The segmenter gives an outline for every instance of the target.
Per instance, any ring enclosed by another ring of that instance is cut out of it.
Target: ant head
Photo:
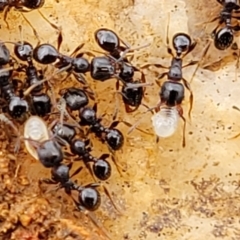
[[[31,58],[33,50],[33,48],[31,44],[25,41],[21,42],[19,42],[15,44],[14,48],[14,52],[17,57],[18,58],[23,61],[28,61],[30,57]]]
[[[74,154],[81,156],[86,152],[86,144],[85,142],[80,140],[81,139],[76,139],[74,140],[73,140],[70,146],[71,152]]]
[[[228,27],[223,27],[225,28],[221,28],[218,32],[215,33],[214,40],[214,45],[217,49],[222,50],[224,50],[228,48],[232,45],[234,38],[233,31],[232,29]]]
[[[107,161],[104,159],[98,159],[95,163],[94,161],[93,167],[93,171],[95,175],[98,179],[103,180],[103,181],[108,179],[110,177],[111,173],[111,166],[108,161]]]
[[[5,44],[4,44],[0,42],[0,65],[5,65],[9,63],[10,59],[10,53]]]
[[[191,40],[191,39],[188,34],[182,33],[178,33],[174,35],[172,41],[173,46],[176,51],[181,54],[183,52],[187,52],[192,43]]]
[[[54,166],[51,170],[52,179],[57,182],[62,182],[64,183],[68,181],[70,177],[69,174],[70,169],[69,166],[60,164],[61,165]]]
[[[100,206],[101,202],[101,198],[99,193],[96,189],[89,187],[82,189],[79,193],[78,199],[80,204],[85,208],[90,211],[94,211],[95,210]]]
[[[124,141],[124,137],[122,133],[117,129],[109,129],[108,133],[106,135],[106,140],[110,148],[115,151],[120,149],[123,145]]]
[[[119,47],[119,40],[118,36],[114,32],[110,30],[105,28],[102,28],[98,30],[94,33],[95,39],[99,46],[106,51],[111,52],[112,52],[117,48]]]
[[[80,125],[85,126],[94,124],[97,120],[96,110],[94,106],[93,108],[86,107],[82,109],[80,109],[79,113],[80,121]]]
[[[9,114],[14,118],[20,118],[23,114],[27,112],[29,107],[27,102],[23,99],[22,99],[17,96],[16,96],[12,98],[11,99],[9,103]]]
[[[134,75],[134,68],[131,64],[124,62],[122,62],[121,67],[120,73],[119,76],[124,82],[131,82]]]
[[[39,63],[44,64],[51,64],[55,62],[58,59],[59,55],[59,54],[56,48],[49,44],[41,44],[35,48],[33,52],[33,56],[34,60],[35,60]]]
[[[87,59],[86,59],[82,57],[79,57],[83,54],[80,54],[78,55],[73,59],[72,64],[73,70],[77,73],[87,73],[85,72],[89,71],[90,67],[90,65]]]
[[[24,0],[23,3],[24,7],[28,8],[29,9],[37,9],[43,6],[45,2],[45,0]]]

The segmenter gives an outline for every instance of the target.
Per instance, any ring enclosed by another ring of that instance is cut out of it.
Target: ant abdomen
[[[162,107],[159,112],[158,112],[152,116],[151,121],[152,119],[152,124],[155,132],[157,136],[162,137],[168,137],[174,134],[178,126],[179,118],[179,114],[176,108],[174,107]]]
[[[94,161],[93,167],[93,171],[95,175],[98,179],[103,180],[103,181],[108,179],[110,177],[111,173],[111,165],[106,160],[98,159],[95,163]]]
[[[119,47],[119,39],[117,35],[112,31],[108,29],[104,28],[97,30],[94,35],[95,37],[95,39],[99,46],[106,51],[111,52],[112,52],[117,48]]]
[[[59,54],[56,48],[49,44],[42,44],[40,45],[34,49],[33,53],[33,57],[36,62],[43,64],[51,64],[55,62],[58,59],[59,55]]]
[[[23,1],[24,8],[25,7],[29,9],[36,9],[40,8],[44,5],[45,1],[46,0],[27,0]]]
[[[109,130],[106,134],[106,138],[105,138],[110,148],[115,151],[120,149],[123,146],[124,142],[124,137],[122,133],[117,129],[109,129]]]
[[[214,44],[216,48],[220,50],[224,50],[228,48],[232,45],[234,37],[233,32],[233,30],[227,27],[221,29],[215,34],[214,39]]]
[[[96,210],[100,205],[101,203],[101,198],[99,193],[96,189],[88,187],[80,191],[79,190],[79,195],[78,199],[82,206],[86,208],[87,210],[92,211]]]

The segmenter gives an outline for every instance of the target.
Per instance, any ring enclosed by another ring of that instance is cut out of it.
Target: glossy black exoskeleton
[[[60,146],[59,145],[56,141],[52,140],[48,140],[46,141],[45,141],[38,146],[37,151],[38,157],[43,166],[47,168],[51,168],[60,164],[63,160],[63,153]]]
[[[217,0],[218,3],[222,5],[222,9],[219,15],[208,22],[213,22],[217,20],[219,20],[217,27],[212,31],[212,34],[214,38],[214,44],[216,48],[220,50],[224,50],[228,48],[233,44],[234,38],[234,32],[236,31],[240,31],[240,25],[238,24],[234,25],[233,27],[231,23],[232,19],[236,19],[239,20],[240,16],[233,16],[232,14],[236,13],[240,13],[240,8],[239,1],[237,0]],[[223,23],[225,27],[220,27]]]
[[[17,57],[22,61],[28,62],[27,63],[27,65],[22,67],[23,70],[25,70],[27,76],[26,81],[27,87],[29,87],[37,83],[42,80],[43,80],[43,75],[41,71],[38,71],[34,65],[32,60],[33,48],[31,44],[25,41],[21,42],[19,42],[15,44],[14,48],[14,52]],[[30,96],[31,105],[31,113],[43,117],[50,113],[52,108],[51,99],[47,93],[43,92],[44,88],[43,84],[39,84],[41,85],[37,85],[31,92],[31,98]]]
[[[45,64],[50,64],[55,63],[55,67],[59,69],[64,69],[67,67],[66,71],[70,74],[73,74],[76,79],[80,82],[86,84],[86,82],[84,76],[85,73],[90,71],[90,65],[87,59],[83,57],[84,55],[85,54],[90,56],[94,56],[93,54],[87,51],[80,53],[75,56],[75,54],[85,45],[83,44],[79,45],[73,52],[70,56],[65,55],[60,53],[59,51],[62,41],[62,37],[61,32],[58,39],[58,47],[57,49],[53,46],[49,44],[42,44],[36,47],[33,52],[33,57],[38,63]]]
[[[23,10],[25,8],[29,9],[27,10],[32,10],[37,9],[43,6],[45,2],[45,0],[25,0],[21,1],[17,0],[1,0],[0,3],[0,12],[5,10],[7,7],[10,8],[14,7],[15,8],[18,10]]]
[[[122,133],[117,129],[115,127],[119,124],[119,120],[112,123],[110,127],[104,127],[101,123],[102,118],[97,118],[97,105],[95,104],[93,108],[87,107],[85,107],[79,110],[80,123],[78,123],[82,126],[89,126],[91,131],[104,142],[106,141],[111,150],[115,151],[120,149],[123,145],[124,141],[124,137]]]
[[[72,87],[71,88],[63,89],[60,94],[62,95],[66,102],[67,107],[72,111],[78,110],[86,106],[89,102],[88,96],[87,95],[84,90],[78,88]]]
[[[77,187],[73,181],[72,182],[71,178],[79,173],[82,169],[82,167],[76,169],[74,173],[70,176],[70,171],[72,167],[72,163],[68,164],[70,165],[58,164],[56,165],[51,168],[51,179],[41,179],[40,182],[44,182],[48,184],[59,184],[59,189],[64,188],[65,192],[68,194],[70,194],[73,189],[77,188]]]
[[[90,154],[91,150],[92,150],[90,146],[89,148],[88,146],[90,142],[89,140],[83,141],[79,139],[74,139],[71,143],[70,148],[72,153],[79,156],[83,161],[90,171],[91,171],[91,166],[90,168],[89,163],[93,163],[92,169],[94,174],[98,179],[102,180],[106,180],[110,177],[111,173],[111,166],[107,160],[105,159],[109,157],[109,154],[103,154],[98,158],[95,157]]]
[[[53,133],[55,134],[62,139],[68,142],[69,144],[72,140],[76,135],[76,131],[74,127],[64,123],[62,124],[59,122],[55,124],[52,129]]]
[[[79,210],[84,210],[86,209],[90,211],[94,211],[95,210],[100,206],[101,202],[101,198],[99,193],[95,188],[99,186],[99,184],[89,184],[85,186],[80,186],[71,180],[71,178],[79,173],[82,169],[82,167],[76,169],[74,173],[70,176],[69,172],[70,172],[72,165],[72,163],[68,165],[59,164],[52,167],[51,172],[51,179],[41,179],[40,182],[44,182],[48,184],[59,184],[58,189],[63,188],[68,195],[70,195],[72,191],[78,191],[78,201],[77,201],[73,198],[74,201],[76,205]]]
[[[126,57],[125,58],[126,53],[143,48],[148,46],[149,45],[133,48],[131,48],[131,46],[118,37],[116,33],[113,31],[109,29],[105,28],[102,28],[95,31],[94,36],[97,43],[102,49],[108,52],[109,52],[110,55],[115,58],[118,59],[122,58],[122,60],[127,61],[128,61]],[[120,46],[122,45],[119,43],[123,43],[124,46]]]

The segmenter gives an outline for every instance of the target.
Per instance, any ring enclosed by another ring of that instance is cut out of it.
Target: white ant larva
[[[30,139],[36,141],[40,143],[50,138],[48,129],[46,123],[39,117],[35,116],[31,116],[25,123],[24,128],[24,138],[26,139]],[[28,152],[37,160],[38,160],[38,156],[36,150],[31,144],[29,141],[30,140],[24,140],[25,146]]]
[[[151,119],[154,130],[157,136],[162,137],[164,138],[169,137],[174,134],[178,126],[179,120],[179,114],[176,108],[174,107],[162,107],[157,113],[153,115]]]

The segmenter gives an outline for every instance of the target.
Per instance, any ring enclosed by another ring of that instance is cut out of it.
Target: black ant
[[[9,64],[12,66],[13,62],[11,58],[10,53],[5,44],[1,43],[0,44],[0,68],[1,66],[0,75],[0,83],[1,95],[4,100],[8,102],[8,111],[10,115],[14,118],[20,118],[23,114],[27,112],[29,107],[27,102],[21,97],[23,96],[18,96],[15,94],[15,90],[13,85],[10,81],[12,74],[12,67],[4,69],[3,65]],[[17,80],[11,81],[15,83],[16,83],[21,80]]]
[[[219,15],[208,22],[208,23],[213,22],[219,19],[218,25],[216,27],[212,32],[212,34],[214,38],[214,46],[219,50],[224,50],[228,48],[232,45],[234,38],[234,31],[238,31],[240,30],[240,26],[238,24],[234,26],[231,25],[231,19],[235,19],[239,20],[240,18],[239,16],[234,16],[231,14],[236,13],[240,13],[240,10],[239,12],[240,7],[238,3],[240,1],[236,0],[217,0],[218,3],[222,5],[222,9]],[[225,26],[221,28],[219,28],[224,22]]]
[[[167,137],[171,135],[175,132],[178,119],[177,115],[176,117],[177,112],[184,122],[183,133],[183,147],[185,147],[185,135],[186,121],[183,115],[183,111],[181,105],[184,98],[184,85],[190,92],[190,100],[189,119],[190,117],[192,108],[193,100],[193,95],[189,84],[186,79],[183,78],[182,73],[182,69],[185,67],[197,64],[197,61],[192,61],[187,64],[183,66],[182,65],[183,58],[193,50],[196,46],[196,42],[192,43],[191,39],[188,34],[182,33],[178,33],[173,36],[172,40],[172,44],[176,54],[174,55],[171,48],[169,46],[168,29],[167,32],[167,48],[168,52],[172,57],[171,67],[166,67],[160,64],[147,64],[141,68],[148,67],[152,65],[156,67],[161,68],[169,69],[169,71],[161,74],[157,79],[161,79],[165,76],[168,76],[168,80],[164,82],[160,88],[160,102],[155,109],[156,113],[152,119],[155,132],[157,136],[157,141],[161,137]],[[135,128],[136,124],[129,130],[128,134]],[[166,125],[166,122],[172,122],[172,125]],[[179,82],[183,80],[183,84]],[[169,23],[168,28],[169,30]],[[165,120],[168,119],[169,121]]]
[[[94,56],[91,52],[85,51],[76,55],[77,52],[83,48],[84,44],[79,45],[69,56],[62,54],[59,51],[61,46],[62,40],[62,36],[60,32],[58,39],[58,45],[57,49],[53,46],[49,44],[42,44],[36,47],[33,52],[33,57],[38,63],[45,64],[50,64],[55,63],[58,59],[59,61],[54,65],[59,69],[61,69],[65,67],[69,66],[66,71],[68,71],[68,75],[65,79],[72,74],[73,74],[76,79],[80,82],[86,85],[86,81],[84,75],[86,72],[90,71],[90,65],[87,59],[82,56],[85,54],[90,56]]]
[[[90,139],[83,141],[79,139],[73,139],[75,140],[71,141],[70,146],[71,151],[74,155],[78,155],[83,161],[89,170],[93,177],[92,171],[97,178],[101,180],[106,180],[110,177],[111,173],[111,166],[110,164],[106,159],[111,155],[107,154],[103,154],[98,158],[95,157],[90,154],[92,148],[87,146],[90,144]],[[93,162],[92,170],[89,165],[90,162]]]
[[[124,137],[122,133],[119,130],[115,128],[119,123],[119,121],[115,121],[109,126],[111,127],[104,127],[101,123],[102,118],[98,118],[96,114],[97,114],[97,104],[94,104],[93,108],[87,107],[85,107],[79,110],[80,123],[79,121],[80,126],[89,126],[91,132],[95,133],[97,137],[98,137],[104,142],[106,141],[111,150],[115,151],[120,149],[123,145],[124,141]]]
[[[28,65],[27,66],[23,66],[21,67],[22,71],[24,69],[26,73],[27,79],[26,78],[27,87],[29,87],[43,80],[43,75],[42,71],[38,71],[34,65],[32,60],[32,56],[33,48],[31,44],[27,42],[23,41],[14,44],[14,52],[17,57],[18,58],[22,61],[26,61]],[[31,97],[30,99],[32,108],[31,111],[33,114],[37,114],[39,116],[45,116],[51,112],[52,102],[51,104],[51,99],[48,94],[43,92],[43,84],[41,84],[34,88],[31,92]]]

